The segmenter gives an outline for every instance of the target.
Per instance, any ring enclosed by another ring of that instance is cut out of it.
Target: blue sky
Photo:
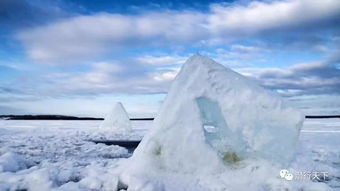
[[[0,5],[0,114],[59,114],[85,116],[103,116],[117,100],[123,102],[131,116],[153,116],[162,102],[171,83],[185,60],[194,53],[206,55],[254,80],[267,89],[277,92],[288,99],[307,114],[340,114],[340,1],[336,0],[315,1],[311,0],[251,1],[247,0],[233,1],[177,1],[153,1],[135,0],[115,1],[101,0],[97,1],[83,0],[1,0]]]

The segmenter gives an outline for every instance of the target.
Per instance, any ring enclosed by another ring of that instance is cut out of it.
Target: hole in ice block
[[[208,98],[204,97],[195,98],[199,109],[201,122],[202,122],[205,139],[206,142],[218,152],[223,161],[232,162],[232,163],[240,161],[242,157],[246,145],[240,134],[240,132],[230,129],[227,124],[226,119],[221,110],[219,103]]]
[[[220,139],[220,129],[225,129],[227,125],[224,120],[224,118],[221,112],[219,105],[215,102],[205,97],[200,97],[196,99],[198,107],[199,107],[201,119],[203,125],[204,133],[206,140],[210,145],[214,147],[212,143],[212,142],[216,142],[216,140]]]
[[[203,127],[206,132],[209,133],[216,133],[217,132],[217,128],[215,126],[209,125],[204,125]]]

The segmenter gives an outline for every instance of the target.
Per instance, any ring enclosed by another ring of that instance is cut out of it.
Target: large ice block
[[[217,63],[209,58],[199,55],[195,55],[188,59],[175,79],[165,100],[155,120],[155,126],[146,135],[128,162],[128,166],[124,177],[143,176],[153,174],[157,177],[160,173],[181,174],[198,177],[196,181],[204,181],[205,177],[214,176],[217,181],[233,166],[244,161],[263,161],[278,166],[287,166],[293,155],[304,117],[296,110],[290,107],[276,94],[261,87],[251,80]],[[134,181],[131,177],[124,180],[127,184],[133,185]],[[223,183],[215,183],[223,188]],[[227,184],[231,184],[227,180],[223,180]]]

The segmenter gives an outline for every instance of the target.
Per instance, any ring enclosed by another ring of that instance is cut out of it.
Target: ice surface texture
[[[128,155],[126,149],[116,146],[108,146],[101,144],[94,144],[85,140],[92,138],[93,134],[97,131],[101,121],[81,120],[77,121],[63,120],[0,120],[0,170],[0,190],[34,190],[59,191],[116,190],[121,169],[125,169]],[[330,181],[325,182],[335,190],[339,190],[340,184],[340,154],[340,119],[306,119],[299,140],[296,157],[288,170],[292,172],[309,172],[313,170],[324,172],[329,172]],[[315,183],[307,181],[288,181],[279,178],[279,168],[273,171],[269,168],[259,168],[260,164],[256,160],[254,166],[235,169],[235,167],[224,172],[227,176],[215,175],[203,176],[202,180],[210,181],[209,190],[219,190],[216,187],[222,190],[240,191],[247,190],[255,191],[284,190],[294,191],[299,190],[317,191],[326,190],[319,187],[324,183]],[[152,174],[152,170],[146,171],[144,167],[144,176],[134,178],[146,182],[156,182],[160,179],[169,184],[163,187],[168,191],[184,191],[198,191],[201,186],[194,174],[188,174],[189,179],[194,176],[194,180],[184,181],[185,177],[177,173],[172,178],[166,178],[163,173]],[[153,128],[153,121],[132,121],[133,134],[142,137],[149,127]],[[106,138],[116,140],[131,138],[136,139],[130,136],[126,137],[105,134]],[[148,185],[139,184],[141,189],[147,190]],[[283,185],[278,186],[276,181],[281,181]],[[135,187],[129,185],[130,191]],[[257,170],[250,168],[255,166]],[[184,182],[180,186],[179,182]],[[222,179],[224,182],[218,181]]]
[[[42,191],[86,191],[93,190],[114,191],[117,186],[118,175],[115,170],[118,166],[119,161],[131,156],[125,148],[113,145],[95,144],[86,140],[99,138],[92,135],[97,132],[101,121],[81,120],[74,121],[70,120],[0,120],[0,191],[15,190]],[[144,135],[145,130],[140,130],[153,125],[145,123],[145,121],[132,121],[133,132],[127,136],[106,133],[104,138],[114,140],[127,140],[139,138]]]
[[[109,112],[100,126],[101,129],[104,130],[111,130],[119,132],[127,132],[131,131],[131,125],[130,120],[127,113],[122,104],[123,103],[118,102],[111,111],[110,114]]]
[[[280,166],[286,166],[292,158],[303,121],[303,116],[297,111],[289,106],[278,96],[264,89],[245,77],[217,63],[209,58],[199,55],[195,55],[188,59],[175,79],[155,121],[155,127],[147,133],[131,159],[131,171],[148,172],[152,169],[156,171],[162,171],[211,175],[225,171],[225,167],[247,159],[262,160]]]

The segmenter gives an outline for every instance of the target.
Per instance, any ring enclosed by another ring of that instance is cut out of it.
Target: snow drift
[[[118,102],[111,111],[111,112],[107,114],[100,126],[100,129],[107,130],[111,130],[117,132],[127,132],[131,131],[131,123],[127,113],[122,104],[123,103]]]
[[[121,176],[122,181],[129,185],[130,190],[138,190],[143,187],[152,190],[166,190],[177,189],[188,190],[191,184],[185,183],[178,183],[189,177],[192,184],[197,186],[192,190],[207,190],[232,189],[233,184],[247,185],[244,180],[253,181],[245,177],[251,174],[261,177],[266,173],[275,178],[277,171],[269,168],[259,168],[259,164],[265,165],[270,164],[280,167],[285,167],[289,164],[295,149],[303,119],[300,113],[287,105],[280,97],[258,86],[250,80],[204,56],[195,55],[188,59],[175,79],[155,121],[155,127],[148,132],[128,162],[128,169]],[[266,180],[257,177],[257,181],[247,184],[263,184]],[[169,176],[177,177],[177,182],[165,181]],[[250,160],[257,161],[253,166],[247,165]],[[182,186],[175,187],[176,183]],[[234,172],[228,175],[228,171]],[[186,188],[181,187],[186,184]]]

